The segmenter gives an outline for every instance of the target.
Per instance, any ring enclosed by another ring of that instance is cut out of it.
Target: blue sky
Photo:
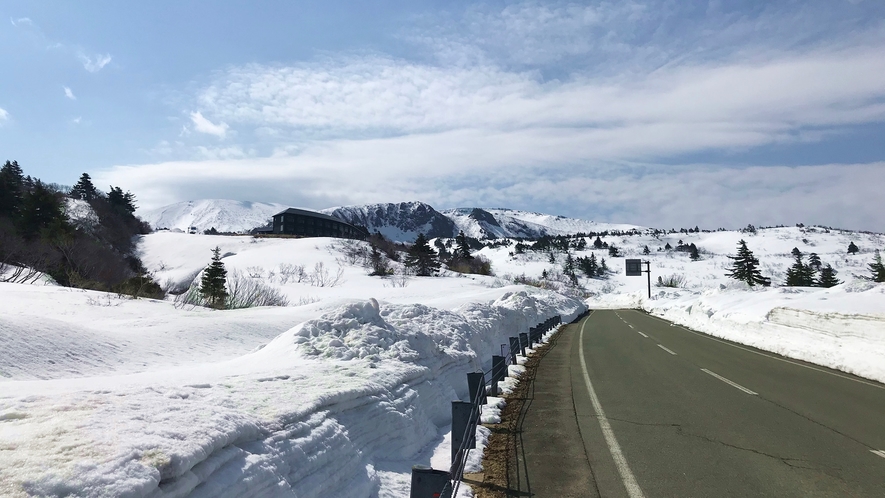
[[[743,2],[692,1],[558,2],[172,2],[40,2],[12,0],[0,5],[0,151],[36,177],[69,185],[85,170],[103,187],[112,184],[134,192],[143,209],[196,198],[230,198],[323,208],[337,205],[422,200],[440,208],[473,206],[517,208],[608,221],[668,227],[707,227],[805,223],[885,231],[880,199],[885,177],[885,2],[862,0]]]

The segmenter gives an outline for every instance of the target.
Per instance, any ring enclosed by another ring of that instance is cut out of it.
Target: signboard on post
[[[641,276],[642,272],[642,259],[626,259],[626,276]]]

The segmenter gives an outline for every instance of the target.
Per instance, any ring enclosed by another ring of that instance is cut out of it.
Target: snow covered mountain
[[[272,215],[284,210],[290,206],[280,204],[219,199],[204,199],[176,203],[161,208],[139,212],[139,217],[156,229],[162,228],[188,230],[189,227],[195,227],[200,232],[214,227],[219,232],[243,232],[267,224]]]
[[[536,238],[545,235],[556,235],[642,228],[633,225],[600,223],[574,218],[507,209],[462,208],[440,211],[423,202],[383,203],[330,208],[320,211],[355,225],[364,226],[372,233],[376,231],[395,241],[412,242],[419,232],[430,238],[456,236],[462,229],[468,236],[480,239],[511,237]],[[272,215],[290,206],[279,204],[210,199],[183,202],[139,214],[154,227],[186,230],[193,226],[200,232],[213,227],[217,230],[227,232],[243,232],[259,226],[264,226]]]

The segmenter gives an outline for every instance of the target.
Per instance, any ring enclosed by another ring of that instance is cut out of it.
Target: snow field
[[[407,496],[411,464],[432,464],[450,422],[450,400],[467,397],[466,372],[490,367],[491,356],[509,336],[558,313],[565,321],[585,310],[584,303],[551,292],[517,286],[490,289],[485,281],[457,278],[415,279],[405,288],[386,287],[382,279],[366,277],[363,269],[347,267],[347,282],[332,288],[315,288],[303,283],[281,285],[291,296],[309,289],[319,301],[304,306],[224,311],[176,308],[169,302],[118,299],[114,296],[47,286],[0,286],[4,351],[13,352],[0,360],[5,376],[0,383],[0,496]],[[157,236],[178,236],[146,259],[170,261],[165,271],[149,264],[151,270],[185,276],[206,263],[209,246],[230,244],[221,251],[238,252],[224,260],[229,269],[296,259],[336,264],[325,240],[284,240],[272,251],[273,244],[240,244],[239,238],[207,237],[198,248],[187,244],[205,237],[164,233]],[[470,453],[477,470],[481,450]],[[41,333],[29,335],[37,322]]]
[[[587,238],[588,250],[571,252],[576,257],[595,254],[598,261],[603,257],[614,272],[607,280],[579,279],[589,295],[586,301],[591,308],[639,308],[698,331],[786,356],[829,367],[885,383],[885,285],[864,281],[874,249],[885,250],[885,238],[882,234],[849,232],[816,228],[785,227],[758,230],[756,234],[731,231],[703,233],[673,233],[655,237],[650,235],[603,237],[604,241],[619,248],[621,257],[610,257],[606,249],[592,250],[593,238]],[[843,283],[832,288],[783,287],[785,272],[795,261],[790,251],[795,247],[807,255],[815,251],[825,264],[831,264]],[[557,263],[550,263],[546,252],[511,255],[513,246],[479,251],[490,259],[497,274],[538,276],[543,272],[561,272],[564,255],[556,255]],[[732,262],[726,255],[734,255],[739,239],[744,239],[761,263],[762,274],[772,278],[772,288],[750,288],[725,276]],[[625,277],[625,258],[640,258],[652,262],[652,297],[647,296],[647,277]],[[701,261],[692,262],[686,253],[658,250],[668,243],[675,248],[681,239],[685,245],[695,243],[701,251]],[[685,280],[680,288],[658,287],[656,281],[658,276],[676,276]],[[849,241],[860,247],[860,254],[847,255]],[[647,244],[652,254],[641,253]]]

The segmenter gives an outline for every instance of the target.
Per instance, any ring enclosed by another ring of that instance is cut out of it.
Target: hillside
[[[257,227],[266,225],[273,215],[289,207],[281,204],[220,199],[205,199],[181,202],[151,210],[138,211],[139,217],[150,224],[155,229],[165,228],[187,231],[189,227],[195,227],[200,232],[213,228],[221,232],[245,232]]]
[[[601,223],[580,219],[507,209],[462,208],[439,211],[424,202],[407,202],[346,206],[324,209],[320,211],[353,224],[366,227],[370,233],[379,232],[391,240],[403,242],[412,242],[419,232],[431,238],[456,236],[462,230],[470,237],[483,240],[501,238],[536,238],[546,235],[559,235],[617,230],[642,229],[634,225]],[[212,199],[181,202],[156,209],[139,212],[140,217],[156,229],[163,228],[186,230],[193,226],[200,232],[213,228],[222,232],[245,232],[265,224],[272,215],[289,207],[281,204]]]

